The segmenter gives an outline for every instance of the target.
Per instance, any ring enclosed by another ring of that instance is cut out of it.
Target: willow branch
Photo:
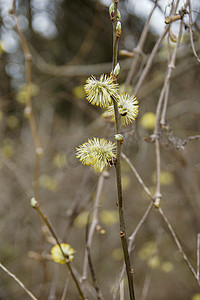
[[[165,36],[168,31],[169,27],[167,24],[163,32],[158,39],[151,53],[144,69],[140,77],[134,90],[134,94],[137,95],[150,69],[156,54]]]
[[[80,299],[84,300],[85,298],[82,291],[77,278],[76,277],[74,272],[71,266],[68,255],[65,254],[62,248],[58,237],[53,227],[49,221],[47,217],[42,211],[38,203],[33,207],[37,210],[37,211],[41,217],[45,224],[49,230],[51,234],[55,240],[57,245],[58,245],[63,256],[64,257],[66,258],[65,262],[71,275],[74,282],[76,286],[79,293]]]
[[[31,70],[32,56],[29,49],[25,36],[21,30],[20,27],[19,21],[15,11],[15,8],[16,4],[14,0],[12,9],[10,13],[14,15],[16,25],[16,29],[19,37],[23,53],[24,53],[25,61],[25,70],[26,84],[25,82],[26,88],[26,101],[25,114],[28,119],[29,123],[35,148],[36,157],[35,161],[34,176],[34,194],[37,201],[40,201],[39,192],[39,181],[40,163],[40,159],[43,153],[43,150],[40,144],[39,136],[38,136],[36,123],[35,118],[33,112],[32,102],[31,95]]]
[[[15,280],[22,288],[31,298],[31,299],[36,300],[38,300],[25,286],[19,279],[4,266],[0,263],[0,268],[4,270],[7,274]]]
[[[120,224],[120,234],[126,269],[127,276],[128,280],[129,290],[130,299],[135,300],[134,288],[133,283],[133,272],[131,268],[130,259],[128,251],[128,248],[126,234],[125,223],[123,207],[122,189],[121,178],[121,142],[117,140],[117,161],[115,166],[116,170],[116,181],[117,183],[118,201],[119,220]],[[119,37],[118,37],[116,28],[117,22],[117,18],[118,0],[114,0],[114,9],[113,32],[113,71],[117,63],[117,57],[118,43]],[[116,133],[119,134],[121,129],[121,121],[119,115],[117,102],[113,98],[113,102],[115,115]]]
[[[136,48],[133,49],[134,55],[130,69],[126,79],[124,89],[126,90],[129,84],[130,84],[133,77],[135,73],[138,62],[141,54],[143,50],[143,49],[147,36],[150,24],[150,21],[154,11],[157,5],[157,0],[156,0],[152,10],[146,22],[141,35],[138,43],[136,47]]]
[[[199,63],[200,63],[200,59],[197,53],[194,45],[194,41],[192,29],[192,13],[191,4],[190,0],[187,1],[189,8],[189,25],[190,39],[192,50],[194,55]]]
[[[92,243],[93,238],[96,227],[98,225],[98,221],[99,207],[100,197],[102,192],[104,180],[104,176],[105,176],[104,172],[100,175],[97,187],[93,210],[93,215],[92,222],[87,235],[87,241],[85,253],[83,266],[82,283],[84,284],[87,278],[87,273],[88,265],[90,257],[90,250]],[[90,262],[90,267],[91,265],[91,260]]]
[[[133,248],[133,244],[135,240],[135,238],[137,234],[141,228],[142,226],[145,222],[147,218],[150,213],[153,206],[153,202],[151,202],[147,208],[145,212],[135,229],[131,236],[129,238],[129,242],[128,247],[129,255],[132,252]],[[125,270],[125,264],[124,264],[120,273],[119,279],[116,285],[113,295],[113,300],[116,300],[117,296],[120,286],[121,282],[122,282]]]
[[[197,238],[197,279],[200,280],[200,233],[198,233]]]
[[[162,217],[169,230],[172,237],[179,251],[187,265],[192,273],[194,277],[197,281],[197,282],[200,287],[200,280],[198,277],[198,276],[190,262],[181,245],[173,228],[167,218],[162,209],[159,206],[158,211],[159,213]],[[154,198],[148,188],[144,183],[138,172],[137,172],[132,163],[131,163],[129,159],[127,162],[136,176],[136,178],[140,178],[139,182],[143,188],[146,193],[150,196],[151,200],[155,201],[154,200]]]
[[[157,208],[160,204],[160,200],[162,196],[161,194],[160,185],[160,176],[161,168],[160,147],[159,136],[160,122],[160,118],[162,105],[164,98],[165,93],[168,89],[171,78],[172,71],[175,67],[175,63],[178,50],[179,47],[182,34],[183,20],[183,18],[181,19],[178,40],[176,46],[173,52],[170,63],[168,64],[168,68],[167,73],[160,96],[158,102],[156,110],[156,121],[154,133],[155,145],[156,165],[156,190],[154,198],[155,198],[155,205]],[[165,116],[163,113],[163,118],[165,118]]]

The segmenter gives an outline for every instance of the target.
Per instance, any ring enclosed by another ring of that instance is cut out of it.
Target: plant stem
[[[31,299],[35,300],[39,300],[24,286],[24,285],[15,275],[8,270],[5,266],[0,263],[0,268],[4,270],[7,274],[15,280],[22,288],[31,298]]]
[[[122,145],[120,141],[117,141],[117,161],[115,166],[116,170],[116,179],[117,183],[118,199],[119,219],[120,225],[120,234],[125,263],[128,280],[129,290],[130,299],[135,300],[134,292],[133,279],[133,272],[131,269],[130,259],[128,251],[128,246],[126,236],[125,224],[123,206],[122,190],[121,179],[121,145]],[[114,9],[113,32],[113,71],[117,63],[117,58],[118,42],[119,38],[117,35],[116,31],[117,17],[117,13],[118,1],[114,1]],[[113,102],[115,114],[116,131],[117,135],[121,130],[121,121],[119,115],[118,106],[116,101],[113,97]]]
[[[38,203],[35,207],[35,208],[38,212],[41,217],[48,228],[50,232],[54,238],[60,249],[63,255],[66,259],[66,264],[70,273],[77,288],[79,293],[80,299],[84,300],[85,298],[79,284],[78,280],[75,275],[73,271],[69,261],[69,257],[64,253],[59,240],[52,225],[50,223],[46,215],[45,216],[40,207]]]

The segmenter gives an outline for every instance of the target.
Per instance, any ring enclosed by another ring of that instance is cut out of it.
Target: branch
[[[150,21],[154,11],[157,6],[157,2],[159,2],[156,0],[152,10],[146,22],[142,32],[138,43],[136,47],[136,48],[133,49],[134,55],[130,69],[125,82],[124,90],[126,91],[127,88],[129,84],[130,84],[133,77],[135,73],[136,67],[138,63],[141,52],[142,53],[145,41],[146,41],[147,36],[150,24]]]
[[[187,1],[189,8],[189,25],[190,39],[192,50],[194,55],[199,63],[200,63],[200,58],[199,58],[195,48],[194,43],[192,28],[192,15],[191,4],[190,0]]]
[[[64,252],[62,248],[58,237],[53,227],[49,221],[47,217],[42,211],[39,205],[39,202],[38,204],[37,201],[31,206],[35,209],[36,209],[39,214],[47,227],[49,230],[52,236],[55,240],[58,245],[63,256],[64,257],[66,258],[65,262],[71,275],[74,282],[77,288],[79,293],[80,299],[84,300],[85,298],[81,289],[77,278],[76,277],[74,272],[72,268],[69,260],[67,255]]]
[[[31,298],[31,299],[36,300],[38,300],[25,286],[19,279],[4,266],[0,263],[0,268],[4,270],[7,274],[15,280],[22,288]]]
[[[176,235],[174,230],[168,220],[162,209],[159,206],[158,210],[169,230],[174,241],[177,246],[178,249],[184,260],[188,266],[192,273],[197,282],[200,287],[200,279],[199,279],[197,274],[192,266],[181,245]],[[143,182],[142,178],[140,176],[130,161],[131,160],[127,160],[128,163],[132,170],[136,176],[136,178],[140,178],[139,182],[145,191],[151,198],[153,201],[154,199],[154,198],[149,190]]]
[[[43,148],[41,147],[39,137],[37,131],[36,121],[33,112],[32,102],[31,95],[31,70],[32,56],[29,49],[25,36],[21,30],[20,27],[19,21],[16,14],[16,5],[15,0],[13,0],[13,4],[12,9],[10,12],[14,16],[16,25],[16,29],[19,37],[23,53],[24,53],[25,61],[25,70],[26,84],[25,82],[26,88],[26,106],[24,111],[26,116],[28,119],[29,123],[35,148],[36,158],[35,157],[34,176],[34,191],[35,199],[37,199],[37,201],[40,201],[39,188],[39,181],[40,165],[40,161],[41,157],[43,154]]]
[[[103,172],[100,176],[99,178],[96,195],[95,198],[93,210],[93,217],[91,225],[89,231],[87,235],[87,243],[85,253],[83,266],[82,283],[84,284],[87,278],[87,271],[89,260],[90,250],[92,243],[93,238],[96,227],[98,224],[99,205],[101,193],[102,193],[103,186],[105,174],[105,172]]]
[[[117,141],[117,156],[116,154],[117,161],[115,165],[116,173],[116,177],[118,196],[118,208],[119,214],[120,230],[120,234],[126,269],[127,276],[128,280],[129,290],[130,299],[135,300],[133,280],[133,271],[131,268],[130,259],[128,251],[128,248],[126,234],[124,214],[123,207],[122,186],[121,181],[121,141]],[[113,32],[113,71],[117,63],[117,53],[119,37],[117,34],[116,26],[117,24],[117,18],[118,0],[114,0],[114,9]],[[118,105],[114,98],[113,101],[115,115],[116,133],[119,134],[121,130],[121,120],[119,116]]]

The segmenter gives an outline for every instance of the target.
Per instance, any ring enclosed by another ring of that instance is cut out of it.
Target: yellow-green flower
[[[112,159],[113,158],[115,158],[115,155],[113,151],[115,150],[115,144],[103,138],[101,139],[97,138],[93,138],[93,140],[89,139],[88,138],[88,142],[85,143],[76,148],[77,152],[76,158],[77,157],[83,164],[92,166],[92,168],[98,172],[102,172],[105,166],[107,166]]]
[[[74,257],[73,255],[76,251],[73,248],[72,249],[70,245],[65,243],[61,243],[60,245],[63,251],[66,256],[67,257],[64,257],[58,244],[53,247],[52,247],[51,251],[52,259],[56,262],[62,264],[63,264],[67,261],[72,261]]]
[[[86,99],[93,105],[99,106],[103,108],[105,108],[111,104],[112,100],[111,96],[113,96],[116,98],[119,89],[119,85],[118,84],[113,82],[113,78],[111,76],[107,78],[107,75],[101,75],[100,80],[98,80],[93,76],[89,77],[86,81],[84,88],[87,95]]]
[[[138,107],[139,107],[137,98],[128,94],[124,93],[125,94],[120,94],[118,97],[118,107],[119,113],[121,116],[121,120],[123,125],[125,126],[133,122],[137,116],[138,114]],[[108,108],[108,114],[110,114],[114,120],[114,109],[113,105],[110,105]]]

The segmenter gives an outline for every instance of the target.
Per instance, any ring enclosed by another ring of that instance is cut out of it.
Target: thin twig
[[[197,274],[192,266],[183,249],[172,227],[162,209],[159,206],[158,210],[169,230],[173,239],[176,244],[179,251],[183,258],[186,263],[197,281],[197,282],[200,286],[200,280],[197,276]],[[142,178],[140,176],[130,161],[131,160],[127,160],[128,163],[135,175],[137,174],[136,178],[140,178],[139,182],[145,191],[146,192],[147,192],[148,196],[150,196],[152,200],[154,199],[149,190],[143,182]],[[148,192],[146,191],[148,190]]]
[[[145,277],[145,279],[142,291],[141,300],[146,300],[147,298],[147,296],[149,288],[152,275],[152,271],[150,268],[147,272],[146,270],[147,273]]]
[[[175,67],[175,63],[179,45],[180,45],[181,35],[182,37],[183,18],[181,19],[178,40],[176,44],[176,46],[174,50],[169,65],[168,63],[168,68],[167,73],[160,96],[158,102],[156,110],[156,122],[154,131],[155,145],[156,165],[156,189],[154,199],[155,197],[155,205],[157,208],[160,204],[160,200],[162,196],[161,194],[160,185],[160,176],[161,168],[160,147],[159,135],[160,125],[160,118],[162,105],[164,98],[164,96],[169,87],[169,83],[171,78],[172,71]],[[163,113],[163,117],[165,120],[165,116]],[[166,100],[167,103],[167,97],[165,100]]]
[[[198,233],[197,238],[197,279],[200,280],[200,233]]]
[[[25,286],[19,279],[4,266],[0,263],[0,268],[4,270],[7,274],[15,280],[22,288],[33,300],[38,300]]]
[[[38,136],[36,123],[35,118],[33,113],[33,109],[31,95],[31,80],[32,82],[31,76],[32,78],[31,70],[32,56],[29,49],[25,36],[20,28],[20,26],[18,18],[16,14],[16,4],[15,0],[13,0],[13,4],[12,9],[10,12],[14,16],[16,25],[16,29],[19,37],[23,53],[24,53],[25,61],[25,66],[26,88],[26,101],[25,114],[28,119],[29,123],[35,148],[36,157],[35,161],[34,182],[34,191],[35,199],[37,199],[37,201],[40,201],[39,192],[39,182],[40,162],[41,157],[43,154],[43,150],[40,144],[39,136]]]
[[[153,201],[153,198],[150,191],[149,191],[148,187],[147,187],[142,179],[133,165],[127,156],[123,153],[121,155],[123,159],[127,162],[129,166],[135,175],[140,184],[144,190]]]
[[[117,156],[116,154],[117,161],[115,165],[118,196],[118,208],[119,214],[120,230],[120,234],[126,269],[127,276],[128,280],[129,290],[130,299],[135,300],[134,288],[133,281],[133,272],[131,268],[130,259],[128,251],[128,248],[126,234],[124,214],[123,207],[122,189],[121,178],[121,142],[117,140]],[[117,53],[119,37],[118,37],[116,28],[117,22],[117,17],[118,1],[114,0],[114,9],[113,32],[113,71],[117,63]],[[113,103],[115,115],[116,133],[119,134],[121,130],[121,121],[119,115],[118,107],[117,102],[113,98]]]
[[[135,238],[137,234],[146,220],[151,211],[151,210],[153,206],[153,201],[152,201],[147,208],[144,214],[140,220],[134,231],[130,237],[129,238],[129,243],[128,247],[129,255],[132,252],[133,248],[133,244],[135,240]],[[125,264],[124,264],[120,273],[120,275],[117,283],[114,290],[113,296],[113,300],[116,300],[117,296],[120,286],[120,284],[123,279],[124,274],[125,270]]]
[[[61,300],[65,300],[67,292],[69,280],[69,277],[67,277],[64,287],[64,288]]]
[[[192,28],[192,13],[191,4],[190,0],[187,1],[189,8],[189,25],[190,39],[192,50],[194,55],[199,63],[200,63],[200,58],[199,58],[195,48],[194,43]]]
[[[177,246],[179,251],[183,258],[186,263],[191,271],[193,275],[197,281],[197,282],[200,287],[200,281],[198,277],[197,278],[197,273],[195,271],[188,258],[183,250],[183,249],[175,233],[175,232],[172,227],[163,211],[159,206],[158,210],[163,219],[169,230]]]
[[[141,54],[143,50],[144,44],[146,40],[150,24],[150,21],[154,11],[157,5],[157,1],[156,0],[152,10],[149,15],[142,32],[138,43],[136,47],[136,48],[133,49],[134,55],[130,69],[125,82],[124,90],[126,91],[126,90],[132,79],[135,73],[138,62]]]
[[[124,280],[122,280],[120,284],[120,300],[124,300]]]
[[[77,288],[79,293],[80,299],[84,300],[85,298],[82,291],[77,278],[76,277],[74,272],[71,266],[68,255],[65,254],[62,248],[58,237],[53,227],[50,223],[47,217],[42,211],[39,205],[39,203],[36,204],[32,207],[35,208],[43,220],[53,237],[58,245],[63,256],[64,258],[65,256],[66,260],[65,262],[72,277],[75,284]]]
[[[165,36],[168,31],[169,27],[167,24],[163,32],[158,39],[151,53],[144,69],[139,79],[135,88],[134,89],[134,94],[137,95],[148,73],[150,69],[153,62],[155,56]]]
[[[93,212],[93,216],[91,225],[89,231],[87,235],[87,242],[84,259],[83,268],[82,280],[81,280],[83,285],[85,284],[87,277],[87,271],[88,267],[90,250],[92,243],[93,238],[96,227],[98,225],[98,221],[99,207],[100,197],[102,192],[104,181],[105,173],[103,172],[100,176],[98,182],[96,194],[94,203]],[[96,282],[96,278],[95,276],[95,280],[93,276],[93,281]],[[90,262],[90,268],[91,266],[91,260]],[[93,275],[95,274],[93,273],[92,273]]]
[[[146,220],[151,211],[151,210],[153,206],[153,202],[151,202],[148,206],[144,214],[140,220],[133,233],[132,234],[129,238],[129,245],[128,250],[129,248],[129,253],[131,252],[135,238],[142,226]]]

